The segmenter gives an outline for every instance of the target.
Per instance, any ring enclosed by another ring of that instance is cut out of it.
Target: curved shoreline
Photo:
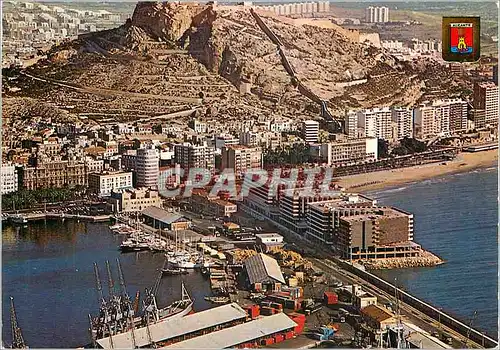
[[[397,187],[404,184],[412,183],[442,176],[471,171],[480,168],[485,168],[497,165],[498,157],[498,150],[491,150],[477,153],[460,153],[455,160],[446,162],[428,164],[412,167],[353,175],[340,178],[337,184],[349,190],[360,192],[378,190],[390,187]]]

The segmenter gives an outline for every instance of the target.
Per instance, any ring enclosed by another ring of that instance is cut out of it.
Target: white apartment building
[[[89,174],[88,180],[89,186],[90,191],[101,196],[110,196],[113,190],[119,190],[132,188],[132,172],[116,172],[112,173],[109,172],[105,173],[97,173]]]
[[[319,134],[319,122],[311,120],[307,120],[303,122],[302,130],[303,138],[304,139],[306,143],[314,143],[318,142]]]
[[[371,6],[365,9],[365,21],[369,23],[384,23],[389,22],[389,8],[385,7],[375,7]]]
[[[260,146],[258,147],[274,149],[281,145],[281,134],[276,132],[261,132],[245,131],[240,134],[240,144],[251,147]]]
[[[10,165],[2,164],[1,169],[1,195],[3,195],[14,192],[18,191],[18,174],[16,169],[14,165]]]
[[[460,99],[447,99],[445,100],[439,100],[434,102],[433,106],[436,110],[436,115],[437,121],[436,123],[438,128],[437,133],[451,133],[458,131],[467,130],[467,102]]]
[[[258,147],[250,147],[239,145],[234,146],[230,146],[222,148],[221,161],[221,170],[228,169],[234,169],[235,174],[239,175],[251,169],[262,168],[262,150]]]
[[[383,108],[378,108],[363,110],[357,112],[349,111],[346,116],[346,132],[350,138],[374,137],[386,140],[391,140],[393,135],[392,128],[392,117],[390,107],[385,107]]]
[[[321,161],[327,163],[328,166],[347,164],[355,162],[374,161],[378,159],[378,143],[377,138],[361,138],[359,139],[350,139],[322,144],[319,151]]]
[[[446,100],[438,100],[433,102],[432,105],[426,105],[420,106],[414,110],[414,129],[415,137],[421,139],[428,139],[440,135],[446,135],[458,131],[467,130],[467,102],[460,99],[448,99]]]
[[[480,110],[485,110],[485,116],[484,121],[486,125],[497,125],[499,116],[499,96],[498,87],[495,83],[491,82],[485,82],[481,83],[476,83],[474,86],[474,108]]]
[[[227,134],[221,134],[216,136],[215,137],[215,148],[220,151],[223,147],[225,147],[233,145],[238,145],[239,143],[239,139],[234,137],[234,136]]]
[[[429,139],[437,135],[437,128],[435,114],[435,109],[431,106],[420,106],[414,110],[414,130],[415,138],[424,140]]]
[[[112,191],[111,196],[106,202],[112,207],[112,212],[116,213],[129,212],[136,212],[152,206],[161,208],[162,204],[158,191],[141,188],[139,189],[116,190]]]
[[[404,47],[403,43],[402,41],[394,40],[382,40],[381,43],[382,48],[392,51],[396,51],[399,52],[403,51]]]
[[[86,169],[87,173],[101,173],[104,169],[104,160],[100,159],[95,159],[91,157],[87,156],[86,158],[85,156],[85,161]]]
[[[397,131],[397,140],[405,138],[403,137],[413,138],[413,110],[408,108],[397,107],[392,109],[391,114],[393,123],[396,123]]]
[[[189,143],[184,143],[175,145],[174,149],[175,155],[175,162],[185,169],[196,168],[204,168],[209,170],[213,170],[215,166],[215,153],[213,148],[208,146],[205,141],[202,145],[196,145]]]
[[[159,153],[157,149],[153,148],[142,148],[137,150],[136,163],[136,167],[135,169],[137,177],[137,187],[153,188],[157,188],[158,184],[159,168]]]

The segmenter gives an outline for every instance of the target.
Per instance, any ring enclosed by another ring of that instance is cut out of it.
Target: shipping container
[[[246,308],[247,313],[251,319],[254,319],[258,317],[260,313],[260,307],[257,305],[251,305]]]
[[[283,310],[283,305],[280,303],[278,303],[274,302],[276,303],[271,303],[271,307],[277,309],[281,311]]]
[[[284,339],[284,335],[282,334],[276,334],[274,338],[275,339],[275,343],[279,343],[283,341]]]
[[[285,333],[285,338],[286,340],[291,339],[294,337],[294,331],[290,331]]]
[[[303,332],[305,324],[306,318],[304,314],[294,313],[288,315],[297,325],[294,329],[295,334],[299,334]]]
[[[266,346],[274,344],[274,338],[270,337],[270,338],[265,339],[265,344]]]
[[[324,294],[324,303],[327,305],[334,305],[338,303],[338,296],[336,293],[332,292],[325,291]]]
[[[260,311],[260,314],[264,316],[268,316],[272,315],[276,313],[275,309],[274,309],[270,307],[262,307]]]

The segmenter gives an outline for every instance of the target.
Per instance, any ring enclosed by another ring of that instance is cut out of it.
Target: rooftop
[[[367,213],[361,214],[342,217],[342,221],[353,222],[363,221],[370,220],[381,219],[385,218],[386,219],[402,217],[407,217],[411,214],[399,210],[395,208],[389,207],[374,207],[370,209]]]
[[[249,258],[244,261],[245,267],[251,284],[258,283],[269,280],[269,278],[282,283],[285,283],[285,281],[280,267],[275,259],[269,256],[262,253],[256,255]]]
[[[254,236],[261,238],[282,238],[284,237],[276,233],[260,233],[262,234],[257,234]]]
[[[256,320],[252,321],[194,338],[168,346],[166,348],[191,349],[222,349],[232,347],[259,338],[263,337],[295,327],[297,324],[284,313],[279,313],[274,315],[260,318]]]
[[[235,303],[230,304],[195,313],[187,316],[167,319],[149,326],[151,337],[154,342],[171,339],[186,334],[212,327],[220,324],[242,319],[245,319],[247,315],[245,310]],[[115,348],[133,348],[133,340],[130,333],[124,333],[112,336],[113,347],[112,348],[108,337],[98,340],[99,345],[106,349]],[[137,347],[143,347],[150,344],[146,327],[134,330],[135,341]]]
[[[157,207],[151,206],[152,207],[148,207],[142,211],[142,215],[143,215],[147,216],[164,223],[166,224],[170,224],[182,220],[180,219],[186,220],[183,216],[178,214],[169,212],[163,209]]]
[[[382,322],[390,319],[396,316],[390,312],[390,311],[380,306],[373,304],[371,305],[364,307],[366,308],[361,309],[361,313],[377,321],[378,322]]]

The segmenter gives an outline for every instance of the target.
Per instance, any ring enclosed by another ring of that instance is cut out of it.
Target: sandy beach
[[[438,163],[392,170],[374,172],[344,177],[340,178],[338,182],[339,185],[351,191],[361,192],[365,191],[397,186],[401,184],[409,183],[432,178],[444,175],[470,171],[477,168],[496,166],[498,159],[498,150],[491,150],[477,153],[460,153],[455,160],[446,162],[446,164]]]

